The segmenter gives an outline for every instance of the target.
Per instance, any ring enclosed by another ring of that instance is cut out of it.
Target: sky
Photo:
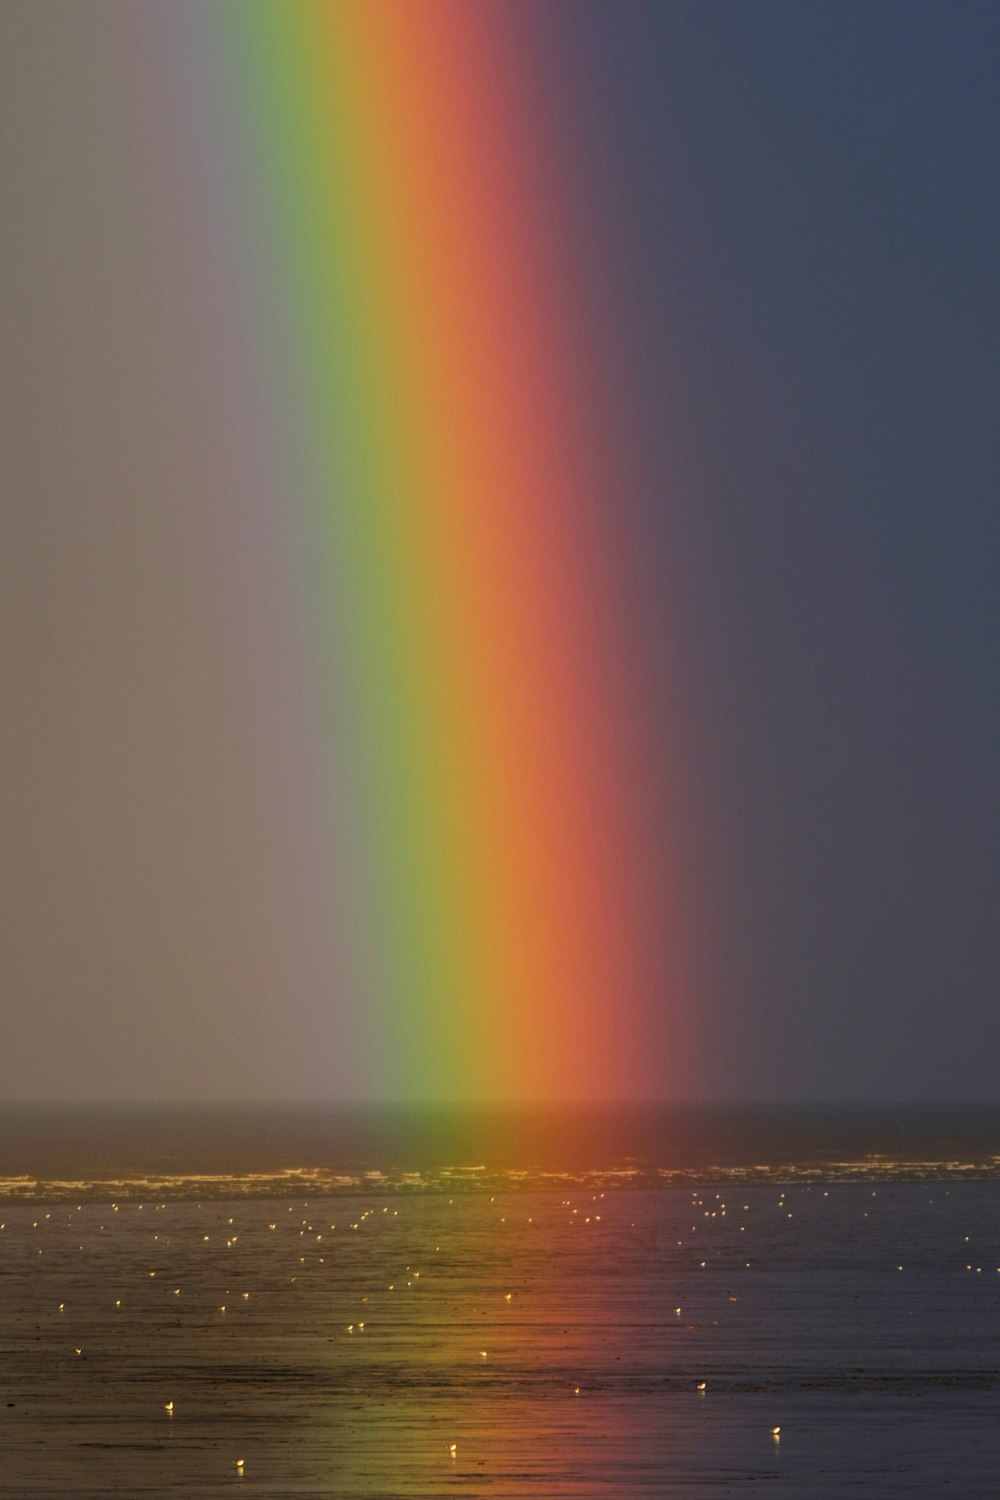
[[[694,982],[653,1029],[669,1097],[719,1099],[998,1100],[1000,966],[1000,714],[998,333],[1000,9],[982,4],[543,0],[526,14],[531,67],[544,78],[576,218],[574,274],[604,332],[627,425],[615,529],[651,762],[669,762],[669,787],[648,802],[649,837],[669,852],[672,925],[684,928]],[[355,1014],[333,990],[336,886],[322,815],[315,808],[317,746],[291,730],[312,690],[297,641],[240,301],[218,203],[233,191],[235,147],[221,139],[157,2],[5,0],[0,9],[5,456],[0,593],[4,820],[1,1091],[6,1099],[308,1099],[356,1096]]]

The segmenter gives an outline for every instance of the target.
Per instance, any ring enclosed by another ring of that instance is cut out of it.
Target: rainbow
[[[329,921],[337,928],[337,970],[315,1002],[355,1014],[361,1092],[398,1099],[595,1099],[664,1092],[662,1033],[677,1002],[677,955],[664,954],[644,825],[648,752],[616,558],[615,511],[623,484],[600,320],[591,314],[571,229],[581,210],[566,162],[574,146],[555,119],[531,33],[539,11],[485,0],[227,0],[164,22],[185,29],[180,52],[215,77],[214,109],[240,160],[227,196],[252,196],[267,231],[230,251],[265,355],[256,373],[274,466],[274,504],[297,561],[292,571],[328,780],[320,809],[338,878]]]

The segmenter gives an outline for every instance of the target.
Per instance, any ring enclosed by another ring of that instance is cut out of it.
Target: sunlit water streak
[[[600,1190],[605,1188],[806,1181],[901,1181],[1000,1177],[1000,1108],[699,1107],[653,1105],[543,1108],[271,1106],[185,1107],[0,1106],[0,1200],[73,1198],[96,1195],[220,1197],[350,1193],[361,1190],[406,1192],[530,1189]]]

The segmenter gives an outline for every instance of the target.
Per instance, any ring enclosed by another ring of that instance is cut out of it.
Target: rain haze
[[[634,678],[641,686],[652,761],[664,746],[663,786],[648,799],[648,837],[668,852],[670,925],[684,932],[693,982],[650,1030],[667,1096],[724,1100],[997,1100],[1000,1015],[998,504],[999,9],[993,4],[576,4],[535,9],[536,53],[569,154],[577,284],[590,290],[626,415],[627,485],[616,497],[616,567],[629,581]],[[343,894],[322,787],[330,778],[312,642],[295,591],[240,276],[240,256],[218,214],[240,170],[234,141],[208,130],[145,6],[37,2],[0,7],[4,192],[5,472],[0,600],[4,702],[3,1017],[0,1088],[5,1100],[351,1100],[371,1091],[356,1062],[365,1014],[337,959]]]

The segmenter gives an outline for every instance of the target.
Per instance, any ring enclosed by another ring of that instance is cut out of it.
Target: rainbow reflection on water
[[[971,1494],[992,1480],[999,1377],[990,1340],[968,1332],[993,1327],[1000,1307],[1000,1182],[791,1183],[451,1191],[370,1183],[362,1190],[263,1197],[243,1198],[128,1196],[8,1204],[0,1213],[0,1306],[5,1494],[215,1496],[237,1482],[270,1496],[521,1496],[746,1495],[939,1494],[949,1483]]]

